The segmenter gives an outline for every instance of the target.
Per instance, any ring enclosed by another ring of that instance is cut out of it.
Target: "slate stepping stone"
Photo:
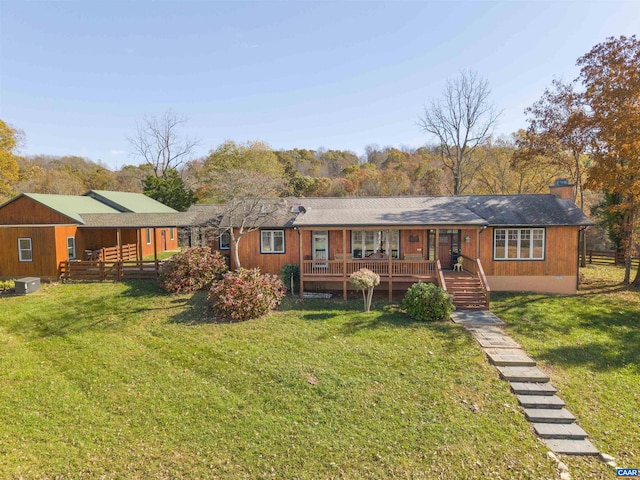
[[[564,424],[572,423],[576,420],[575,416],[567,410],[563,408],[559,409],[526,408],[524,410],[527,420],[533,423],[566,423]]]
[[[519,366],[498,366],[496,367],[504,379],[511,382],[525,382],[544,383],[549,381],[549,377],[537,367]]]
[[[473,336],[483,348],[520,348],[519,344],[509,337],[501,333],[501,334],[486,332],[472,332]]]
[[[521,406],[526,408],[559,409],[566,405],[564,401],[560,398],[556,396],[526,395],[517,395],[517,398]]]
[[[574,423],[569,424],[539,423],[533,423],[532,425],[537,435],[545,439],[572,439],[576,440],[585,439],[588,435],[580,426]]]
[[[580,440],[562,439],[543,439],[549,449],[555,453],[571,455],[599,455],[597,448],[588,440],[584,439]]]
[[[554,395],[558,390],[551,384],[547,382],[545,383],[521,382],[511,382],[510,385],[512,390],[515,394],[526,395]]]
[[[536,362],[521,349],[507,348],[486,348],[484,350],[489,359],[492,364],[500,366],[535,366]]]

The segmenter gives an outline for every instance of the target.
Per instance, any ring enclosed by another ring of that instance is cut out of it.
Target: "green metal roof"
[[[22,194],[46,206],[51,209],[68,217],[80,223],[84,223],[80,215],[82,213],[119,213],[117,210],[93,198],[85,196],[47,194],[40,194],[27,193]]]
[[[122,192],[114,191],[92,190],[84,194],[84,196],[94,198],[99,201],[107,204],[120,212],[141,213],[175,213],[175,210],[141,193]],[[103,213],[101,212],[80,212],[83,213]]]

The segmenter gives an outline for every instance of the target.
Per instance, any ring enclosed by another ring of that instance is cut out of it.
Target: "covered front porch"
[[[445,272],[451,271],[458,258],[463,258],[466,273],[477,276],[478,239],[482,228],[452,228],[452,226],[406,227],[383,228],[373,227],[330,228],[314,227],[300,228],[299,234],[300,270],[300,291],[302,295],[306,286],[318,290],[342,290],[343,298],[347,298],[350,275],[364,267],[380,275],[381,284],[386,284],[390,301],[394,290],[404,290],[417,281],[434,282],[447,290]]]

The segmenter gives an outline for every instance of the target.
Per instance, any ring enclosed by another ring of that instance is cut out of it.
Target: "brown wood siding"
[[[343,230],[328,230],[329,238],[329,259],[334,261],[336,253],[350,253],[351,249],[351,231],[346,229],[346,252],[343,252]],[[310,240],[308,244],[309,245],[305,245],[305,253],[308,246],[310,252],[312,247]]]
[[[476,259],[478,255],[478,229],[461,229],[461,254],[466,257],[473,259]],[[469,243],[465,242],[465,237],[469,237]]]
[[[493,228],[488,228],[480,234],[481,244],[481,260],[486,274],[490,276],[540,276],[544,275],[557,276],[577,275],[578,227],[573,226],[545,227],[545,260],[521,260],[517,261],[501,260],[493,260]]]
[[[42,227],[12,227],[0,228],[0,243],[3,247],[0,256],[0,278],[17,278],[29,276],[48,278],[57,278],[57,247],[56,230],[54,226]],[[31,238],[33,260],[29,262],[19,262],[18,238]],[[66,242],[65,230],[60,231],[61,241]]]
[[[281,254],[262,254],[260,251],[260,231],[255,231],[244,234],[239,243],[239,257],[243,268],[260,268],[261,272],[265,273],[278,274],[283,265],[290,263],[295,264],[299,264],[299,246],[298,231],[290,228],[284,229],[285,233],[285,253]],[[231,255],[231,250],[225,250],[221,252],[226,255]],[[218,242],[215,242],[214,249],[218,249]],[[235,264],[231,266],[235,269]]]
[[[400,258],[403,259],[405,255],[409,254],[412,255],[421,254],[425,258],[426,233],[427,229],[413,229],[409,230],[400,230]],[[417,238],[418,241],[409,242],[410,237]]]
[[[74,223],[74,220],[55,211],[28,197],[23,196],[6,205],[0,209],[0,225],[48,224],[65,224]]]

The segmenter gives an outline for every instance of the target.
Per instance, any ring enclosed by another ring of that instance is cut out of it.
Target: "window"
[[[284,230],[261,230],[261,253],[284,253],[285,249],[284,234]]]
[[[226,232],[222,232],[219,238],[219,249],[222,250],[228,250],[230,249],[231,237],[229,231],[224,231]]]
[[[33,260],[32,249],[32,243],[31,238],[18,238],[19,258],[19,262],[30,262]]]
[[[146,228],[146,243],[147,245],[151,245],[151,228]]]
[[[172,242],[175,238],[175,228],[170,228],[170,240],[172,240]]]
[[[369,231],[360,231],[356,230],[352,232],[352,252],[353,258],[365,258],[374,253],[378,253],[391,254],[392,258],[399,258],[399,230]]]
[[[545,230],[541,228],[525,229],[512,229],[494,229],[494,260],[540,260],[544,259],[544,252]]]
[[[67,237],[67,252],[68,260],[71,260],[76,258],[76,256],[75,237]]]

